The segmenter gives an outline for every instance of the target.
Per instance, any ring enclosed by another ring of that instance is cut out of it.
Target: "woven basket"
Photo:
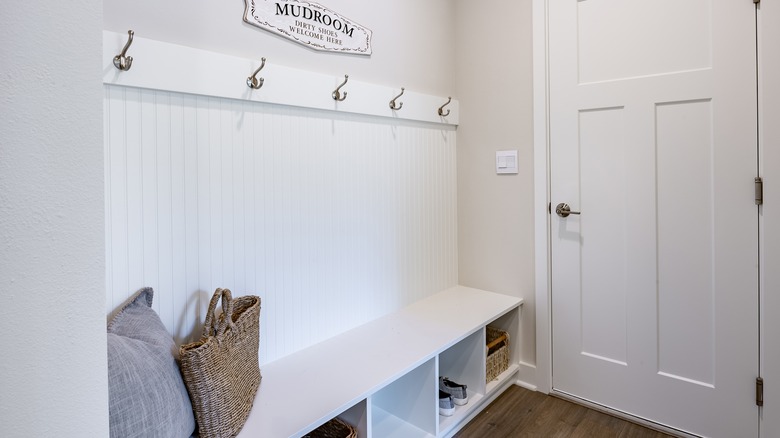
[[[509,345],[509,335],[507,332],[488,326],[487,325],[486,330],[487,359],[486,357],[486,383],[496,379],[503,372],[508,369],[509,365],[510,350]],[[496,345],[491,347],[491,343]]]
[[[203,335],[199,341],[181,346],[180,351],[182,375],[193,405],[200,438],[235,437],[242,428],[250,412],[261,378],[258,357],[260,298],[256,296],[245,296],[233,300],[229,289],[217,289],[211,299],[205,321]],[[217,302],[221,299],[223,312],[218,319],[214,316]]]
[[[354,427],[343,421],[338,418],[334,418],[303,437],[306,438],[357,438],[357,432]]]

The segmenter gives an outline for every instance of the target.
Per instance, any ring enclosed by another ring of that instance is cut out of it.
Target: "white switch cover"
[[[496,174],[518,174],[518,162],[517,164],[518,150],[507,150],[503,151],[496,151]]]

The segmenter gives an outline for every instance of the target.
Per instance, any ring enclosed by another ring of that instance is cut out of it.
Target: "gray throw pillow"
[[[195,429],[195,421],[191,403],[176,360],[176,345],[157,314],[152,308],[153,292],[152,288],[143,288],[117,314],[108,325],[108,363],[110,436],[114,438],[147,437],[190,437]]]

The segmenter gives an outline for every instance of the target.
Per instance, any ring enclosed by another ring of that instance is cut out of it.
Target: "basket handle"
[[[233,328],[232,314],[233,312],[233,303],[231,291],[226,288],[217,288],[210,301],[204,325],[203,339],[213,335],[220,337],[228,327]],[[215,315],[216,305],[220,298],[222,299],[223,318],[219,321],[216,320]]]
[[[504,341],[507,340],[507,335],[503,334],[488,344],[487,345],[487,349],[489,350],[494,347],[498,345]]]

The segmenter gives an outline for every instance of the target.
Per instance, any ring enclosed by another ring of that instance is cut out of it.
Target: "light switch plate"
[[[503,151],[496,151],[496,174],[518,174],[518,150],[505,150]]]

